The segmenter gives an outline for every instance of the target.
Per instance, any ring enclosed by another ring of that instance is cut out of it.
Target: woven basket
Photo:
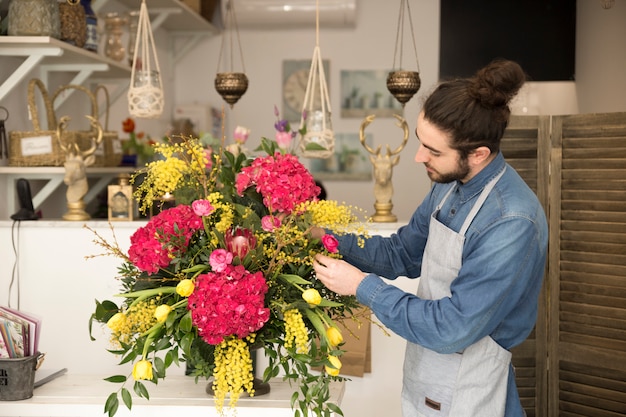
[[[91,147],[93,142],[99,133],[93,128],[89,130],[72,130],[64,131],[62,139],[65,147],[75,142],[80,149],[87,149]],[[94,94],[88,89],[80,85],[70,84],[59,87],[52,97],[52,102],[53,104],[64,91],[73,89],[78,90],[87,95],[91,103],[91,116],[97,120],[98,116],[98,106]],[[100,167],[104,166],[104,157],[97,158],[92,166]],[[99,154],[103,155],[102,149]]]
[[[109,108],[110,102],[108,89],[103,85],[98,85],[94,91],[94,95],[97,99],[98,92],[101,91],[105,94],[105,118],[103,128],[103,138],[101,146],[103,147],[103,152],[96,151],[96,165],[101,157],[103,159],[102,166],[109,167],[115,167],[120,166],[123,156],[123,151],[121,142],[118,136],[118,131],[108,131]]]
[[[34,131],[11,131],[9,145],[9,165],[18,167],[41,166],[62,166],[65,160],[65,155],[60,147],[57,135],[57,122],[53,107],[47,89],[41,80],[34,78],[29,81],[27,96],[28,102],[28,106],[31,117]],[[38,88],[42,96],[47,118],[47,130],[43,130],[40,126],[38,110],[35,100],[35,89]]]

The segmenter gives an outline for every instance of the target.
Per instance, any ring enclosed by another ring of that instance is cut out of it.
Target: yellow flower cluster
[[[302,203],[301,208],[308,211],[312,216],[312,223],[317,226],[329,229],[339,234],[350,233],[355,233],[367,237],[368,235],[366,224],[369,220],[364,220],[366,218],[364,210],[350,205],[340,204],[334,200],[321,200]],[[358,242],[359,246],[363,247],[364,243],[363,239],[359,238]],[[362,216],[363,221],[359,221]]]
[[[250,396],[254,395],[253,381],[254,377],[250,352],[246,341],[234,337],[225,340],[215,347],[214,356],[215,367],[213,373],[214,378],[213,387],[215,404],[219,414],[222,415],[226,395],[230,392],[230,407],[235,408],[239,397],[245,390]]]
[[[156,319],[154,315],[157,307],[157,299],[152,298],[148,301],[142,301],[132,306],[125,312],[121,312],[116,314],[107,322],[107,326],[112,330],[111,342],[116,345],[125,344],[129,343],[133,340],[133,336],[143,333],[148,330],[156,323]]]
[[[287,348],[293,347],[295,343],[297,353],[308,353],[309,349],[309,345],[308,332],[303,320],[301,313],[296,309],[286,310],[284,314],[285,326],[285,342],[284,346]]]
[[[215,229],[221,233],[225,233],[231,226],[234,218],[234,214],[233,209],[231,205],[222,201],[223,195],[218,192],[214,192],[208,195],[208,200],[215,209],[215,213],[220,213],[220,219],[215,225]]]
[[[288,224],[283,224],[278,228],[268,233],[260,233],[261,240],[270,241],[273,243],[264,245],[264,255],[269,259],[273,259],[275,263],[284,265],[287,264],[298,265],[305,264],[312,265],[312,257],[306,256],[301,256],[302,254],[297,252],[298,249],[307,247],[309,242],[309,236],[305,231],[292,227]],[[279,248],[289,246],[293,251],[284,251]],[[272,239],[265,239],[270,236]]]
[[[204,175],[204,171],[208,161],[200,144],[159,144],[155,145],[155,152],[163,155],[164,159],[159,159],[148,164],[145,169],[147,176],[137,188],[134,195],[141,204],[139,208],[144,213],[164,195],[172,193],[188,183],[193,185],[197,184],[197,179]]]

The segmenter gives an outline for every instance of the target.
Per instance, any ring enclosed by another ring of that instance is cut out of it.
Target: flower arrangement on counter
[[[140,397],[150,398],[144,381],[156,382],[165,377],[169,366],[185,361],[195,378],[211,376],[216,408],[223,415],[229,397],[229,407],[235,407],[241,394],[254,395],[251,349],[263,349],[270,362],[262,374],[264,382],[280,375],[296,384],[292,405],[296,416],[328,416],[332,413],[343,415],[339,406],[329,401],[331,381],[344,379],[340,374],[343,337],[341,322],[347,317],[354,321],[353,310],[360,306],[354,297],[341,296],[325,288],[314,276],[311,259],[318,253],[339,257],[336,238],[329,234],[318,240],[310,235],[311,227],[320,226],[340,234],[353,232],[364,233],[365,217],[359,209],[331,200],[318,200],[320,189],[309,172],[296,156],[288,152],[289,144],[263,138],[259,150],[265,153],[250,159],[242,147],[250,134],[247,129],[237,127],[234,144],[208,150],[195,138],[155,145],[155,152],[162,156],[139,171],[145,177],[134,193],[144,212],[159,202],[159,197],[168,193],[175,196],[177,205],[156,215],[134,233],[127,253],[95,232],[95,242],[106,250],[103,255],[115,255],[123,261],[119,273],[122,290],[116,296],[121,302],[98,301],[90,322],[90,335],[94,321],[106,325],[111,333],[112,353],[121,357],[120,364],[132,363],[133,392]],[[106,379],[123,385],[106,400],[105,411],[113,417],[122,401],[130,410],[133,396],[126,384],[131,376],[117,375]],[[280,119],[276,126],[277,134],[290,131]]]

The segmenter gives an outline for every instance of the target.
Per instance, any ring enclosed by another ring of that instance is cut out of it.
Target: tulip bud
[[[343,343],[343,337],[339,329],[335,327],[328,327],[326,331],[326,334],[329,341],[331,345],[335,347]]]
[[[188,279],[182,279],[177,285],[176,290],[177,294],[183,297],[187,297],[191,295],[193,292],[195,288],[195,286],[192,280]]]
[[[312,288],[305,290],[302,295],[302,298],[308,303],[312,305],[318,305],[320,304],[322,299],[321,296],[317,290],[313,288]]]
[[[166,304],[161,304],[163,305],[160,305],[155,309],[154,316],[157,320],[160,323],[164,322],[171,311],[172,310],[170,306]]]
[[[107,321],[107,325],[110,329],[114,331],[118,331],[121,327],[123,327],[126,322],[126,317],[124,313],[118,312]]]
[[[341,361],[335,356],[329,355],[328,358],[329,361],[333,367],[331,367],[327,365],[325,365],[325,369],[326,373],[332,376],[338,376],[342,365]]]
[[[152,365],[150,361],[145,360],[141,360],[136,362],[133,368],[132,375],[135,380],[152,380],[153,378]]]

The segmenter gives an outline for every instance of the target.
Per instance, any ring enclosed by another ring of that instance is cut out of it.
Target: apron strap
[[[494,187],[497,182],[503,175],[506,169],[506,165],[503,170],[486,185],[472,208],[466,218],[464,223],[459,232],[460,235],[464,236],[475,216],[478,212],[487,198],[490,192]]]

